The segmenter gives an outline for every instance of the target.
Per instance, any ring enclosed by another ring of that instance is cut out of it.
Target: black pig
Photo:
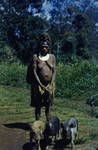
[[[59,135],[61,126],[59,118],[55,116],[51,116],[47,122],[46,120],[46,125],[44,135],[45,135],[45,139],[47,139],[48,141],[49,137],[53,137],[52,138],[53,143],[55,139],[56,140],[58,136],[59,138],[60,133]]]

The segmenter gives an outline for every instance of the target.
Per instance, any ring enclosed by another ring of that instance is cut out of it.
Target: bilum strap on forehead
[[[48,41],[44,41],[42,44],[42,46],[49,47],[48,43],[46,42]]]

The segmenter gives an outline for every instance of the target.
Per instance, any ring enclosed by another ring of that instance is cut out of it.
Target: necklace
[[[39,59],[43,61],[47,61],[49,58],[49,54],[47,54],[44,56],[43,57],[40,53],[39,55]]]

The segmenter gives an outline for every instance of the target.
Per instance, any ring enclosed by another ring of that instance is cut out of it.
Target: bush
[[[75,94],[80,94],[94,89],[94,90],[98,88],[97,86],[98,80],[98,75],[97,77],[98,71],[97,67],[93,64],[86,60],[80,60],[82,61],[77,61],[73,62],[73,64],[69,63],[71,64],[58,63],[57,66],[56,84],[56,90],[55,92],[56,96],[65,97],[71,97]],[[26,81],[26,78],[27,66],[23,65],[19,63],[12,63],[2,62],[0,65],[0,84],[4,85],[17,86],[23,87],[28,85]]]
[[[98,79],[97,75],[98,71],[97,67],[93,64],[86,60],[80,60],[82,61],[77,61],[72,64],[66,64],[64,65],[63,63],[59,63],[57,66],[56,84],[56,96],[67,97],[71,97],[76,93],[80,94],[81,93],[86,92],[88,90],[95,89],[97,86],[97,77]]]
[[[0,41],[0,60],[6,61],[4,60],[10,60],[14,59],[13,52],[14,50],[8,45],[3,41]]]
[[[26,79],[25,81],[26,75],[26,67],[24,65],[17,63],[9,63],[5,62],[4,64],[4,62],[0,64],[0,84],[5,85],[18,86],[22,86],[26,85]]]

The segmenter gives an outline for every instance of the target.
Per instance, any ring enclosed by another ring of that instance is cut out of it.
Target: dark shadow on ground
[[[36,143],[34,142],[32,143],[28,142],[23,145],[23,150],[37,150],[38,149]],[[47,145],[46,144],[44,141],[45,140],[41,140],[40,144],[41,148],[41,150],[46,150]]]
[[[23,145],[23,150],[37,150],[36,145],[34,144],[32,144],[28,142]]]
[[[54,143],[53,148],[53,150],[67,150],[71,149],[71,144],[69,143],[70,144],[65,143],[65,141],[61,139],[59,140],[58,140]],[[76,145],[83,144],[86,142],[86,139],[82,138],[81,139],[77,139],[79,140],[75,143],[76,148],[78,146]]]
[[[8,124],[3,124],[5,127],[10,128],[14,128],[26,130],[30,130],[30,125],[27,123],[10,123]]]
[[[53,148],[56,149],[63,150],[66,146],[63,140],[57,140],[54,145]]]
[[[82,137],[78,139],[75,144],[83,144],[88,140],[86,138]]]

